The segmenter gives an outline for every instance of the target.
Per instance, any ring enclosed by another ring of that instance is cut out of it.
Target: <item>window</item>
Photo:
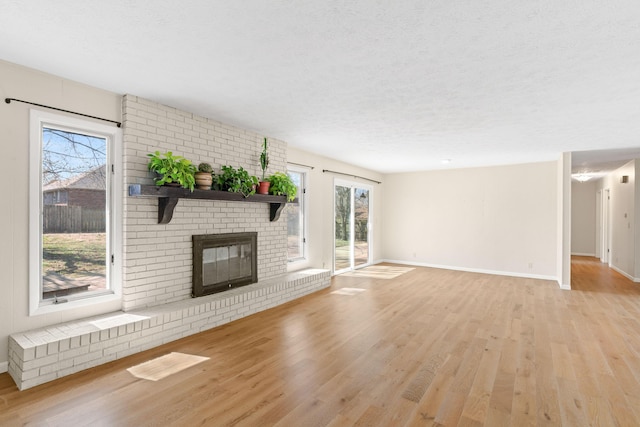
[[[290,166],[287,172],[289,176],[298,188],[297,195],[298,203],[288,203],[285,208],[287,215],[287,253],[289,262],[301,261],[306,259],[305,247],[306,245],[306,230],[305,223],[306,219],[305,202],[306,171]]]
[[[121,134],[117,128],[88,121],[32,110],[30,134],[30,237],[29,241],[30,285],[29,299],[30,315],[39,314],[119,298],[119,283],[116,268],[119,259],[116,218],[120,217],[116,189],[121,187],[114,161]]]
[[[354,182],[334,180],[334,273],[340,273],[369,265],[371,261],[371,208],[372,187]]]

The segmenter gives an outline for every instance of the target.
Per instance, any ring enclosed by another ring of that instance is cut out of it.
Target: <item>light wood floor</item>
[[[195,425],[290,426],[413,426],[432,425],[463,426],[592,425],[640,426],[640,286],[588,258],[575,258],[573,267],[575,291],[561,291],[555,282],[420,268],[390,280],[361,277],[334,277],[332,288],[240,321],[19,393],[7,374],[0,375],[0,425],[93,426]],[[133,378],[126,368],[173,351],[205,356],[211,359],[157,382]],[[330,293],[341,288],[362,288],[366,291],[347,295]]]

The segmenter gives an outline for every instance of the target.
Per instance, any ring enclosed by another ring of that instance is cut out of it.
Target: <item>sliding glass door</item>
[[[336,180],[334,186],[334,272],[339,273],[361,267],[370,264],[371,243],[371,232],[370,228],[371,220],[371,202],[372,188],[358,183]]]

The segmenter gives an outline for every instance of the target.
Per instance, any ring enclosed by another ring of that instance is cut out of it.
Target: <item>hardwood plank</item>
[[[462,417],[468,420],[483,423],[486,418],[497,371],[500,359],[500,352],[498,351],[485,348],[473,384],[469,393],[462,412]]]
[[[107,425],[324,426],[417,426],[640,425],[640,361],[640,287],[592,258],[576,257],[572,277],[574,291],[561,291],[555,282],[424,268],[417,268],[391,280],[362,277],[334,277],[331,288],[238,321],[19,393],[7,374],[0,375],[0,425]],[[134,378],[125,369],[173,351],[209,357],[206,361],[156,382]],[[357,295],[338,295],[330,292],[346,286],[364,289]]]
[[[564,378],[558,378],[558,389],[560,397],[559,403],[561,410],[561,417],[564,425],[588,425],[588,420],[587,418],[585,400],[579,392],[575,381]]]

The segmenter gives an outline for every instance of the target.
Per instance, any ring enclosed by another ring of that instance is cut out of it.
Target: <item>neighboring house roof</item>
[[[105,176],[106,166],[102,165],[88,172],[63,180],[56,180],[49,183],[43,187],[43,192],[64,189],[81,189],[102,190],[106,190],[106,181]]]

